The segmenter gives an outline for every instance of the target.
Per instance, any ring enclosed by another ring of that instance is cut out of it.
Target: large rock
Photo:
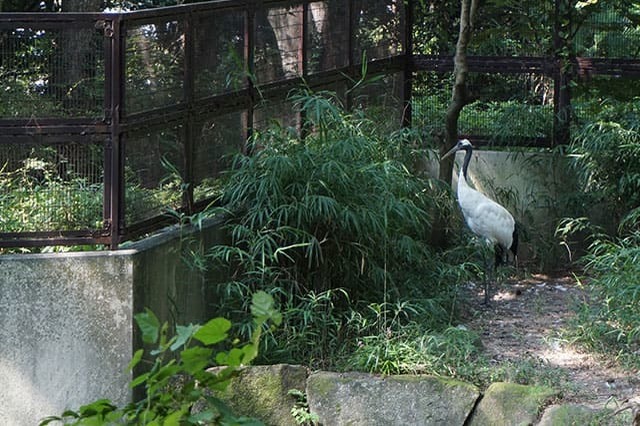
[[[232,380],[224,392],[215,394],[229,406],[236,415],[241,415],[259,419],[267,425],[281,426],[298,425],[291,412],[298,399],[288,393],[293,389],[304,392],[307,375],[307,368],[300,366],[281,364],[279,365],[253,366],[242,369],[237,377]]]
[[[384,377],[358,373],[344,373],[318,372],[310,375],[307,381],[307,397],[311,413],[317,415],[320,423],[325,426],[342,425],[390,426],[395,425],[464,425],[479,396],[479,391],[474,385],[454,380],[421,375],[413,376],[388,376]]]
[[[539,426],[599,425],[603,426],[626,425],[632,425],[634,420],[632,418],[633,414],[630,409],[618,412],[608,409],[598,410],[586,406],[575,404],[566,404],[562,405],[555,405],[546,409],[538,425]]]
[[[478,404],[471,419],[470,426],[498,426],[531,425],[535,423],[545,406],[558,396],[557,392],[550,388],[539,386],[527,386],[518,384],[498,382],[491,384]]]

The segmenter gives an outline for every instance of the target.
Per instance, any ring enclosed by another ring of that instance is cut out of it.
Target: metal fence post
[[[553,37],[555,62],[554,79],[554,102],[553,145],[569,143],[570,135],[571,104],[570,87],[572,76],[572,60],[574,59],[573,46],[568,45],[571,40],[567,36],[572,29],[572,16],[571,12],[572,0],[555,0],[554,11],[554,33]]]
[[[184,180],[182,190],[183,191],[182,206],[184,212],[189,215],[194,213],[193,207],[194,203],[194,173],[193,169],[194,165],[195,128],[194,107],[194,82],[195,78],[194,61],[195,52],[194,43],[194,28],[193,21],[194,17],[193,13],[186,14],[184,34],[185,35],[184,48],[185,61],[184,70],[184,99],[187,106],[186,113],[187,114],[184,133],[184,169],[182,179]]]
[[[413,74],[413,36],[414,14],[414,0],[407,0],[405,3],[405,14],[404,37],[405,47],[403,65],[403,101],[402,126],[410,128],[412,124],[412,106]]]
[[[110,62],[107,66],[110,76],[111,91],[110,96],[110,146],[105,153],[105,185],[104,192],[105,196],[104,203],[106,216],[105,221],[108,225],[111,249],[116,249],[120,241],[121,230],[124,225],[124,194],[123,169],[124,153],[122,146],[124,139],[120,124],[121,115],[124,108],[124,70],[125,40],[123,28],[123,22],[119,14],[112,20]]]
[[[355,37],[355,30],[356,26],[355,19],[355,0],[348,0],[347,17],[347,31],[348,35],[347,46],[347,66],[348,72],[351,77],[355,74],[354,66],[355,56],[355,46],[356,42]],[[345,103],[348,111],[352,110],[353,104],[353,96],[351,95],[352,91],[347,91]]]
[[[244,30],[245,28],[244,39],[244,50],[243,54],[245,63],[245,68],[248,92],[247,108],[244,117],[243,129],[244,133],[243,138],[245,142],[245,153],[250,154],[251,150],[249,143],[253,133],[254,120],[255,92],[254,84],[255,70],[254,57],[255,35],[255,19],[256,9],[255,0],[249,0],[246,4]]]
[[[301,20],[301,30],[300,32],[301,36],[299,44],[298,58],[299,64],[299,72],[305,82],[308,74],[308,57],[307,53],[309,38],[309,22],[308,18],[309,12],[309,2],[304,0],[301,10],[302,15]],[[298,111],[298,132],[300,138],[303,142],[307,135],[307,118],[304,111]]]

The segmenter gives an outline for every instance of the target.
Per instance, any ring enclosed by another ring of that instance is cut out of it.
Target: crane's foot
[[[491,302],[490,287],[490,283],[487,281],[485,281],[484,286],[484,300],[483,304],[487,306],[490,306]]]

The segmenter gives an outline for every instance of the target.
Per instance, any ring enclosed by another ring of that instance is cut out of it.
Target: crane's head
[[[455,146],[445,154],[442,156],[441,160],[443,160],[451,155],[455,154],[457,151],[462,150],[468,150],[473,148],[472,144],[471,143],[468,139],[461,139],[463,140],[459,140]]]

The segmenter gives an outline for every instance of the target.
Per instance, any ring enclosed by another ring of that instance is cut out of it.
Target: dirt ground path
[[[615,409],[623,406],[640,404],[640,371],[632,372],[622,370],[610,360],[581,351],[561,338],[560,331],[574,314],[572,307],[575,301],[585,299],[585,291],[570,274],[554,277],[539,275],[517,281],[508,280],[492,288],[492,304],[488,307],[482,304],[483,298],[482,285],[469,284],[464,292],[467,300],[466,326],[479,333],[486,353],[493,363],[516,362],[524,360],[539,362],[540,368],[557,368],[566,381],[563,391],[563,401],[583,404],[597,408],[606,407]]]

